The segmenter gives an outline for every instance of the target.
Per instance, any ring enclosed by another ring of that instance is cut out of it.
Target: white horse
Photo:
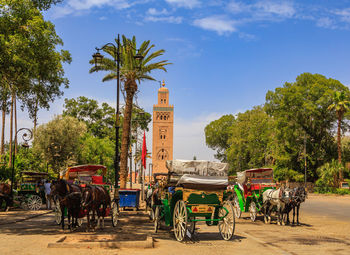
[[[282,188],[276,189],[278,190],[270,189],[266,190],[263,194],[263,200],[264,218],[264,222],[267,223],[271,223],[271,212],[275,207],[276,211],[277,219],[277,224],[280,225],[285,225],[285,223],[283,220],[283,214],[286,204],[288,204],[290,200],[290,190],[286,190]]]

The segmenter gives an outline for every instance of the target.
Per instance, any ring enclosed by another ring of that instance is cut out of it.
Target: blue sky
[[[208,123],[226,113],[236,113],[264,103],[266,92],[293,80],[302,72],[319,73],[339,80],[346,85],[350,85],[350,1],[337,0],[301,1],[259,0],[246,1],[175,0],[65,0],[45,13],[45,17],[56,25],[56,30],[65,43],[64,48],[72,53],[73,62],[65,68],[66,74],[70,81],[70,89],[65,91],[65,97],[71,98],[82,95],[115,105],[116,82],[101,83],[104,74],[89,74],[89,60],[95,48],[112,41],[118,33],[136,37],[138,41],[149,40],[156,45],[156,49],[166,49],[164,58],[173,63],[168,69],[168,73],[160,72],[153,73],[157,80],[164,80],[170,91],[170,100],[175,106],[174,157],[190,159],[195,155],[200,159],[213,159],[213,151],[206,148],[203,129]],[[159,86],[159,82],[145,82],[140,85],[137,103],[148,111],[152,111],[152,106],[156,101],[156,93]],[[38,122],[43,123],[62,111],[63,99],[55,102],[49,112],[41,111]],[[26,116],[22,114],[24,124]],[[148,141],[152,140],[149,133]]]

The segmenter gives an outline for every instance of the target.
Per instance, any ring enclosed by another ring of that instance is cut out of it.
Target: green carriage
[[[220,234],[224,240],[231,240],[234,234],[235,226],[234,208],[230,202],[226,200],[227,196],[226,188],[228,183],[227,178],[227,164],[204,161],[181,161],[180,168],[178,163],[174,168],[174,161],[168,161],[167,166],[169,171],[168,178],[159,184],[154,205],[154,229],[157,232],[161,222],[167,226],[173,227],[175,236],[178,241],[183,241],[186,237],[191,237],[195,231],[196,222],[203,221],[209,226],[218,226]],[[211,167],[211,170],[218,170],[219,168],[224,171],[203,171],[203,164],[207,167]],[[211,176],[206,175],[210,172]],[[212,174],[216,172],[216,175]]]
[[[233,201],[235,212],[235,217],[240,219],[242,212],[249,212],[250,218],[253,222],[255,221],[258,213],[262,213],[263,202],[262,193],[268,189],[275,188],[276,186],[273,179],[273,169],[269,168],[260,168],[256,169],[251,169],[240,172],[237,173],[237,180],[234,186],[234,192]]]
[[[48,178],[48,174],[43,172],[23,171],[21,174],[20,184],[18,190],[18,194],[15,198],[15,200],[18,200],[22,209],[31,210],[38,210],[41,208],[42,204],[46,202],[43,181]]]

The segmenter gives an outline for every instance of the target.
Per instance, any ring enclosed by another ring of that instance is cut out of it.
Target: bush
[[[329,163],[327,163],[318,168],[317,171],[319,178],[316,182],[316,186],[320,188],[333,187],[337,187],[337,181],[338,177],[339,169],[343,168],[343,172],[344,171],[344,167],[335,160],[334,159]]]
[[[346,195],[350,195],[350,190],[346,189],[343,189],[331,187],[315,187],[314,189],[314,193],[325,194],[331,194]]]
[[[278,167],[274,169],[274,179],[277,181],[286,181],[284,180],[299,182],[303,182],[304,180],[304,174],[302,174],[294,170],[286,168],[280,168]]]

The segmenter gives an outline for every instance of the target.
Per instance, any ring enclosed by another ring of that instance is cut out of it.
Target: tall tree
[[[1,141],[0,154],[3,155],[4,155],[5,136],[5,132],[6,116],[9,112],[9,100],[10,96],[9,91],[6,85],[7,84],[1,83],[0,90],[0,100],[2,115],[2,124],[1,137]]]
[[[333,124],[336,120],[336,116],[327,109],[332,102],[331,94],[335,91],[343,91],[346,95],[350,94],[349,89],[338,81],[319,74],[303,73],[296,78],[296,81],[291,83],[287,82],[281,87],[276,88],[275,91],[269,91],[266,96],[266,101],[265,108],[267,113],[272,116],[276,125],[275,133],[275,137],[280,149],[278,158],[276,163],[284,167],[302,172],[304,171],[304,137],[306,137],[308,180],[315,180],[317,177],[316,169],[333,158],[336,151],[336,145],[334,141]]]
[[[335,91],[332,98],[333,104],[329,105],[328,110],[335,111],[337,119],[337,140],[338,160],[339,164],[343,163],[342,162],[342,157],[341,152],[342,154],[341,145],[341,126],[344,115],[349,109],[350,104],[349,97],[346,97],[344,91],[340,92],[339,91]],[[342,169],[343,168],[339,168],[339,180],[341,181],[343,180]]]
[[[215,158],[219,159],[223,162],[227,162],[227,153],[226,155],[227,150],[230,146],[229,141],[230,134],[230,130],[233,125],[235,121],[235,117],[231,114],[229,115],[224,115],[217,120],[210,122],[205,128],[205,135],[206,143],[211,149],[216,150]]]
[[[44,21],[43,16],[38,8],[43,9],[58,1],[52,0],[38,0],[34,2],[30,0],[0,0],[0,76],[2,83],[10,92],[13,102],[15,98],[22,99],[26,106],[32,106],[36,104],[30,103],[30,95],[34,94],[33,84],[38,78],[38,73],[39,67],[47,69],[46,73],[52,74],[51,70],[55,70],[60,78],[62,75],[62,68],[56,68],[52,65],[40,61],[41,53],[55,52],[55,47],[60,41],[54,31],[54,27],[50,22]],[[54,91],[46,89],[45,93],[47,93],[51,96],[56,94]],[[47,59],[52,60],[51,54],[47,54]],[[13,126],[13,118],[10,118],[11,126]],[[63,61],[63,56],[60,55],[60,61]],[[12,134],[9,141],[12,145]],[[67,51],[63,54],[67,57]],[[10,150],[13,150],[11,145]]]
[[[130,127],[134,96],[138,89],[137,81],[138,82],[145,80],[156,80],[149,74],[155,70],[161,70],[166,71],[165,65],[171,64],[166,60],[157,62],[151,62],[164,54],[165,50],[159,50],[152,52],[150,51],[156,46],[147,41],[142,42],[138,52],[140,54],[145,58],[141,63],[133,57],[136,55],[136,38],[129,39],[124,36],[122,37],[121,58],[121,68],[120,72],[122,80],[123,88],[126,94],[125,103],[124,118],[122,132],[120,166],[121,179],[120,184],[121,188],[125,188],[128,173],[127,168],[128,152],[130,140]],[[108,81],[116,79],[116,66],[113,60],[108,58],[104,58],[101,66],[97,68],[93,67],[89,72],[94,72],[99,70],[112,71],[104,77],[102,81]],[[115,59],[115,49],[111,47],[107,47],[103,50]]]
[[[227,152],[227,157],[230,164],[234,171],[241,171],[249,168],[262,167],[271,163],[274,157],[272,151],[271,144],[274,127],[272,118],[266,114],[262,107],[258,106],[243,113],[238,113],[236,120],[230,129],[230,135],[229,142],[230,146]]]
[[[55,173],[57,173],[64,168],[73,162],[78,162],[79,154],[82,148],[81,138],[86,134],[86,125],[82,122],[72,117],[68,116],[63,117],[59,115],[49,122],[45,124],[38,126],[33,144],[33,150],[38,155],[42,155],[43,159],[54,168]]]
[[[115,139],[114,125],[115,121],[115,116],[113,107],[104,102],[100,105],[96,100],[92,99],[82,96],[75,99],[65,99],[64,109],[63,112],[63,116],[71,116],[76,118],[81,121],[85,122],[87,126],[88,131],[94,136],[100,138],[108,138],[114,141]]]

